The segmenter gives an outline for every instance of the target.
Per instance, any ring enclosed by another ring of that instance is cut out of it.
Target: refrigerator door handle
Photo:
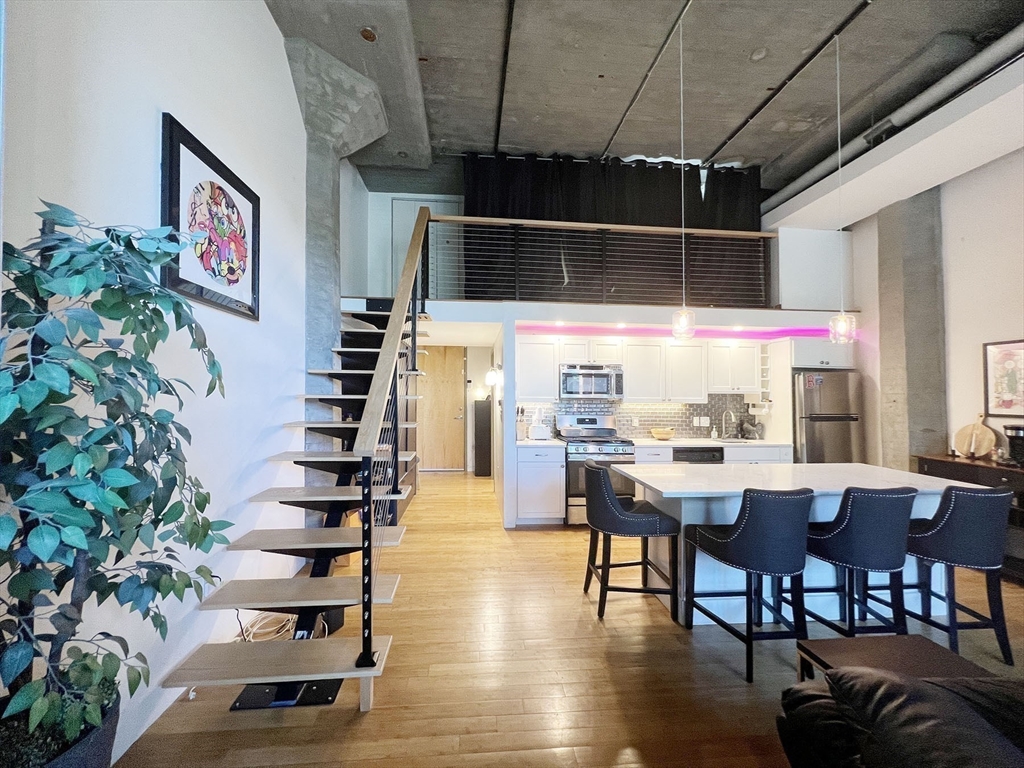
[[[828,415],[816,414],[818,415],[802,416],[801,418],[813,422],[856,422],[860,420],[860,416],[856,414],[834,415]]]

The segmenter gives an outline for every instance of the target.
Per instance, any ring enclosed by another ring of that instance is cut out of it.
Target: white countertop
[[[849,486],[880,488],[912,486],[922,494],[938,495],[949,485],[980,487],[972,484],[863,464],[701,464],[666,463],[662,464],[616,464],[611,467],[644,487],[657,492],[666,498],[742,496],[744,489],[788,490],[809,487],[819,495],[839,495]]]
[[[559,439],[550,438],[546,439],[532,439],[516,440],[516,447],[554,447],[563,448],[565,447],[565,443]]]
[[[723,442],[719,439],[707,438],[674,438],[667,440],[660,440],[653,438],[633,438],[634,446],[646,447],[650,446],[707,447],[740,446],[767,446],[772,447],[789,446],[793,443],[787,442],[764,440],[747,440]]]

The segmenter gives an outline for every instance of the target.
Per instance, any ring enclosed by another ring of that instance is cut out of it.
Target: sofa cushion
[[[880,768],[905,768],[909,766],[928,766],[932,768],[1022,768],[1024,754],[994,726],[954,693],[931,683],[884,670],[856,667],[846,667],[826,671],[825,676],[833,697],[848,716],[867,733],[861,741],[861,759],[865,765]]]
[[[778,731],[790,764],[796,768],[862,768],[863,764],[860,759],[860,743],[869,733],[856,723],[836,701],[823,683],[805,682],[785,690],[782,697],[783,715],[777,719]]]
[[[927,680],[930,684],[944,689],[958,696],[1019,749],[1024,753],[1024,681],[995,677],[989,678],[948,678]]]

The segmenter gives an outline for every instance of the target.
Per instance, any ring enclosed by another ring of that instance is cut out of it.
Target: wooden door
[[[417,443],[421,470],[465,470],[465,410],[466,396],[465,373],[465,347],[426,346],[428,354],[420,356],[420,368],[427,374],[418,381],[418,390],[423,399],[418,403]]]

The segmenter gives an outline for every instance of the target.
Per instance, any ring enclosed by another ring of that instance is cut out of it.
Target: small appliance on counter
[[[536,423],[529,425],[528,436],[530,440],[535,440],[552,439],[552,432],[550,426],[544,423]]]
[[[1003,429],[1008,441],[1008,453],[1006,463],[1013,466],[1024,467],[1024,424],[1016,424],[1014,425],[1005,425]]]

